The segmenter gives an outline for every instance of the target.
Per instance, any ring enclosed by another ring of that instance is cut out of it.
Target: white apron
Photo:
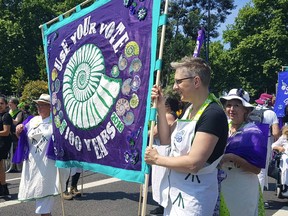
[[[252,173],[243,171],[242,169],[238,168],[231,164],[228,166],[223,168],[227,175],[227,178],[223,180],[221,186],[221,190],[230,213],[230,216],[258,216],[258,211],[259,189],[259,183],[257,175]],[[235,196],[240,201],[235,203]]]
[[[176,215],[183,216],[211,216],[213,215],[218,196],[218,187],[217,172],[218,174],[217,166],[222,157],[220,157],[211,164],[208,164],[196,173],[183,173],[168,169],[166,169],[162,179],[160,179],[160,189],[161,193],[159,198],[158,203],[165,208],[164,213],[165,216],[172,216]],[[209,103],[198,112],[193,120],[177,120],[177,125],[171,136],[171,151],[169,155],[171,157],[175,157],[188,154],[191,148],[191,144],[194,138],[196,124],[201,115],[209,104]],[[187,117],[188,110],[186,114]]]

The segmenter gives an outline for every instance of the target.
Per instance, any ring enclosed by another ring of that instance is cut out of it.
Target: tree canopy
[[[207,51],[209,51],[209,62],[213,70],[211,87],[211,91],[219,94],[232,88],[242,87],[250,93],[252,97],[256,97],[262,92],[274,93],[277,79],[277,73],[283,65],[287,65],[288,45],[288,20],[286,13],[288,6],[288,0],[253,0],[239,11],[234,23],[227,28],[223,35],[223,41],[209,41],[218,36],[218,27],[225,22],[227,17],[235,7],[234,0],[170,0],[168,15],[169,24],[167,24],[163,55],[163,66],[161,76],[163,87],[168,88],[172,91],[173,75],[169,63],[180,59],[185,56],[193,54],[198,31],[201,26],[206,30],[206,42],[203,46],[201,53],[201,58],[206,58]],[[9,95],[23,95],[22,89],[26,82],[37,80],[47,80],[41,34],[39,26],[81,3],[84,0],[0,0],[0,92]],[[230,45],[227,49],[225,45]]]
[[[14,94],[16,93],[12,86],[6,84],[11,82],[10,81],[17,68],[22,68],[27,79],[32,80],[43,79],[43,68],[38,67],[43,65],[39,65],[37,61],[39,62],[41,58],[44,59],[43,49],[41,49],[42,45],[41,31],[40,31],[39,26],[44,23],[63,13],[67,10],[82,2],[79,0],[67,0],[65,1],[53,0],[0,0],[0,47],[1,45],[0,54],[0,78],[0,91],[5,94]],[[42,77],[40,72],[42,69]]]
[[[277,81],[277,72],[280,72],[281,66],[287,64],[288,49],[287,45],[288,41],[288,36],[287,32],[288,28],[288,18],[286,14],[288,7],[288,0],[277,0],[273,1],[265,0],[253,0],[252,3],[247,5],[240,10],[234,24],[229,26],[227,31],[225,31],[223,36],[226,43],[230,43],[230,49],[224,52],[228,53],[227,58],[228,65],[227,69],[232,76],[228,76],[234,86],[227,85],[227,88],[235,87],[236,80],[239,80],[238,85],[243,87],[249,91],[253,96],[267,91],[271,93],[275,91],[275,85]]]

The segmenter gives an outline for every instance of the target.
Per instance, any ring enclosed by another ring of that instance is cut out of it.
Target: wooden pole
[[[81,198],[83,195],[83,179],[84,171],[82,167],[81,178]]]
[[[63,196],[62,181],[59,168],[57,166],[57,171],[59,179],[59,182],[60,186],[59,184],[60,192],[61,204],[62,212],[62,216],[65,216],[64,200]]]
[[[145,174],[145,178],[143,196],[143,200],[142,207],[141,216],[145,216],[146,215],[147,199],[148,188],[149,178],[149,174]],[[165,37],[166,28],[166,24],[165,23],[162,27],[160,43],[158,60],[162,60]],[[161,69],[158,69],[156,75],[156,85],[159,86],[160,82]],[[152,147],[154,141],[154,137],[153,133],[150,133],[149,140],[149,147]],[[169,0],[165,0],[164,14],[168,15],[168,8]],[[151,126],[150,131],[153,131],[155,126],[155,121],[154,119],[151,123]],[[155,99],[153,102],[153,108],[156,108],[157,106],[157,102]],[[140,191],[140,195],[142,194]]]
[[[138,210],[138,214],[136,215],[140,216],[141,214],[141,208],[142,200],[143,190],[143,186],[144,185],[140,184],[140,191],[139,195],[140,193],[139,197]]]
[[[61,203],[62,211],[62,216],[65,216],[64,201],[63,195],[62,192],[63,191],[62,188],[60,171],[58,167],[57,166],[57,171],[59,178],[59,182],[60,186],[59,184],[60,192]],[[43,28],[41,28],[42,40],[44,40],[44,35]]]
[[[56,17],[49,21],[44,24],[48,25],[51,24],[55,22],[59,21],[59,17],[60,16]],[[73,8],[69,10],[62,14],[64,16],[73,12],[77,10],[75,9],[78,7],[73,7]],[[87,0],[81,3],[80,2],[80,6],[83,6],[92,1],[93,0]],[[42,29],[43,27],[43,25],[40,25],[39,28]],[[42,36],[43,38],[43,35]]]

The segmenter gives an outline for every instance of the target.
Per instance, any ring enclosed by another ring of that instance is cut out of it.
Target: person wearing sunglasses
[[[164,207],[164,215],[213,215],[219,194],[217,177],[218,173],[217,167],[223,155],[226,144],[228,132],[228,125],[226,116],[222,107],[218,100],[213,94],[209,92],[209,87],[211,76],[211,70],[207,63],[201,58],[185,57],[178,62],[170,63],[175,70],[173,89],[179,93],[182,102],[188,102],[192,104],[185,112],[183,116],[170,126],[166,121],[165,110],[165,100],[161,88],[155,85],[152,89],[151,98],[157,101],[158,120],[157,123],[158,135],[161,145],[170,145],[170,152],[165,156],[160,155],[155,148],[147,147],[145,154],[145,161],[149,164],[161,166],[167,168],[160,180],[160,197],[158,202]]]

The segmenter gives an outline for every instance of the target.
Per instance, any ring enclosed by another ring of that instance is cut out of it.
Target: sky
[[[249,0],[234,0],[234,2],[236,6],[236,7],[232,12],[227,18],[225,22],[226,23],[221,24],[220,28],[218,29],[219,33],[219,37],[215,40],[222,40],[222,33],[225,29],[226,31],[226,26],[229,24],[233,24],[234,22],[235,17],[237,17],[239,9],[240,9],[244,6],[249,2],[251,1]]]

